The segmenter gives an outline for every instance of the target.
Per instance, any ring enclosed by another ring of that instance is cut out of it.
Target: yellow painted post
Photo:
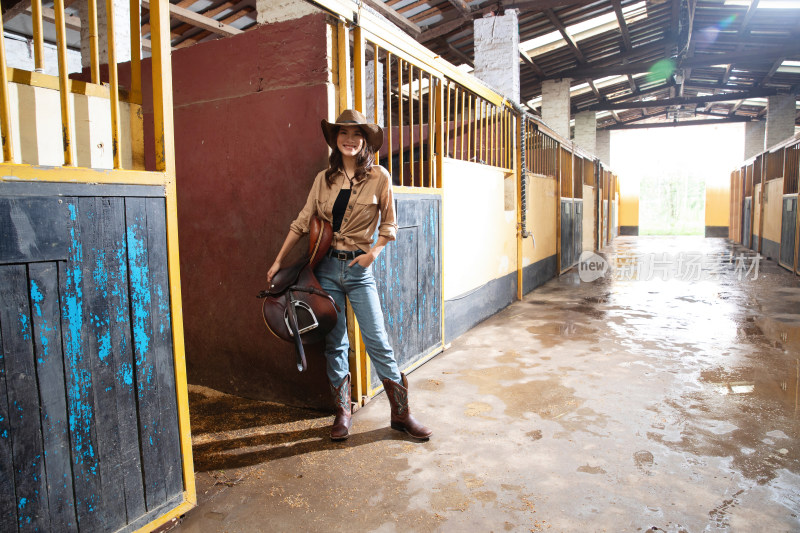
[[[131,49],[131,79],[130,98],[131,102],[141,104],[142,100],[141,57],[141,23],[140,0],[130,0],[130,19]]]
[[[360,26],[355,26],[353,30],[354,42],[353,60],[354,80],[354,106],[356,110],[362,113],[366,112],[365,97],[365,40]]]
[[[0,133],[2,138],[3,158],[3,162],[14,162],[14,154],[10,118],[9,92],[6,65],[6,58],[4,42],[4,38],[0,35]],[[0,26],[2,26],[2,14],[0,14]]]
[[[444,120],[446,121],[445,140],[445,145],[447,153],[442,155],[450,155],[450,122],[451,94],[452,90],[451,89],[449,80],[442,82],[447,84],[447,94],[446,98]],[[454,136],[454,145],[455,143],[455,134]]]
[[[62,135],[65,166],[74,166],[74,150],[71,137],[72,133],[72,107],[70,99],[68,72],[66,35],[64,5],[64,0],[55,0],[55,22],[57,38],[57,51],[59,70],[59,86],[62,121]]]
[[[460,159],[465,160],[464,154],[465,126],[465,112],[466,92],[463,90],[461,90],[461,102],[460,125],[461,129],[460,134]],[[456,90],[458,91],[458,87]]]
[[[348,298],[346,308],[346,319],[348,327],[348,334],[350,341],[350,351],[348,355],[349,365],[351,372],[351,396],[360,406],[362,403],[362,397],[366,395],[368,385],[366,368],[367,362],[367,356],[359,326],[351,304]]]
[[[379,110],[378,106],[379,100],[378,96],[379,94],[379,48],[377,44],[373,44],[373,89],[374,123],[379,124]],[[375,153],[375,163],[380,165],[379,153]]]
[[[414,144],[415,140],[414,129],[414,98],[413,93],[414,69],[413,64],[409,63],[409,78],[408,83],[409,101],[408,105],[409,117],[409,154],[410,186],[414,187],[415,181],[415,169]]]
[[[98,17],[96,0],[87,0],[89,33],[90,41],[90,63],[91,83],[100,84],[99,66],[98,29]]]
[[[337,114],[350,107],[349,104],[349,93],[350,81],[349,74],[350,70],[349,39],[349,30],[344,22],[339,22],[337,35],[338,51],[338,75],[339,97],[339,108]]]
[[[197,502],[194,473],[189,415],[187,378],[186,369],[178,247],[178,242],[174,133],[169,4],[168,0],[151,0],[150,7],[153,100],[155,151],[155,164],[157,170],[164,172],[166,181],[166,223],[171,315],[173,323],[173,344],[180,441],[183,463],[184,500],[194,506]]]
[[[434,114],[434,108],[435,100],[438,94],[438,88],[434,89],[434,77],[429,73],[428,108],[428,155],[428,186],[432,188],[434,181],[434,159],[437,155],[442,153],[436,144],[436,154],[434,153],[435,139],[435,133],[439,125],[440,118]]]
[[[31,0],[31,11],[33,35],[34,60],[34,64],[36,72],[43,72],[44,68],[43,26],[42,15],[42,7],[41,0]]]
[[[106,5],[107,25],[108,66],[109,74],[109,95],[111,111],[112,144],[113,164],[114,169],[121,169],[120,140],[120,121],[119,104],[118,75],[115,51],[115,34],[114,11],[113,0],[105,0]]]
[[[473,153],[472,142],[472,125],[473,123],[472,118],[473,108],[472,95],[469,93],[468,98],[469,103],[467,107],[468,116],[467,119],[467,156],[466,161],[471,161]]]
[[[522,194],[521,194],[523,182],[525,178],[525,170],[522,166],[522,153],[520,149],[522,145],[522,139],[520,135],[520,128],[516,128],[517,134],[517,150],[515,151],[516,157],[515,165],[516,167],[517,189],[517,292],[517,299],[521,301],[524,295],[523,278],[523,253],[524,239],[522,233],[522,216],[523,210],[527,209],[527,206],[522,204]],[[524,116],[520,116],[519,120],[524,120]],[[511,116],[512,123],[515,117]]]
[[[399,182],[400,186],[404,186],[404,139],[403,116],[403,59],[398,58],[397,62],[398,84],[398,111],[399,131],[398,135],[399,141]]]
[[[424,171],[424,142],[423,123],[424,119],[423,94],[423,87],[422,83],[424,75],[424,72],[421,68],[417,70],[419,75],[418,82],[418,93],[419,97],[418,104],[418,128],[419,152],[418,185],[423,187]]]
[[[387,114],[386,119],[387,123],[388,143],[387,160],[389,173],[392,174],[393,144],[392,121],[391,88],[392,83],[391,68],[391,54],[387,50],[386,55],[386,104]]]

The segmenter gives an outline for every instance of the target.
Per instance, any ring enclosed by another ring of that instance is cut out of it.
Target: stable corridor
[[[800,278],[724,239],[684,237],[621,237],[601,254],[612,268],[596,281],[586,282],[588,271],[575,269],[551,281],[460,337],[445,352],[410,374],[412,412],[434,429],[434,439],[419,444],[388,428],[389,404],[382,393],[355,414],[351,439],[333,444],[328,438],[329,415],[225,396],[196,386],[190,389],[191,420],[199,502],[176,532],[335,531],[787,531],[800,529],[800,426],[798,418],[800,363]]]

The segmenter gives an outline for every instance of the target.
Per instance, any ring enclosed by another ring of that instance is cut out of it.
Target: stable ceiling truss
[[[570,78],[572,114],[587,110],[598,111],[598,128],[619,128],[657,121],[687,121],[691,120],[744,121],[765,116],[767,96],[800,90],[800,0],[361,0],[416,40],[455,65],[474,65],[473,19],[503,14],[507,9],[519,10],[521,99],[535,114],[539,110],[543,80]],[[170,0],[172,47],[179,48],[245,31],[256,26],[256,0]],[[30,0],[4,2],[4,23],[21,14],[29,15]],[[146,49],[149,40],[148,1],[142,0],[142,35]],[[66,0],[68,6],[78,2]]]

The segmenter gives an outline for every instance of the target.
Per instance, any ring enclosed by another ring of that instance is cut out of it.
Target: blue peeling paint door
[[[752,238],[751,223],[751,207],[752,201],[751,197],[744,198],[743,218],[743,222],[742,226],[743,230],[742,237],[742,245],[746,248],[750,248],[752,243],[751,236]]]
[[[794,269],[795,247],[795,240],[797,213],[797,196],[786,196],[783,198],[782,215],[780,253],[779,263],[790,270]]]
[[[397,239],[389,243],[374,265],[374,273],[382,304],[387,331],[401,370],[407,369],[442,346],[441,257],[440,222],[441,195],[395,194],[398,228]],[[373,369],[370,379],[371,386],[376,387],[381,383]]]
[[[178,426],[167,264],[164,187],[105,186],[29,183],[0,183],[0,531],[129,531],[142,526],[182,500],[183,482]]]

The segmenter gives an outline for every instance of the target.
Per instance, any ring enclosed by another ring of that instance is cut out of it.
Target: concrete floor
[[[798,412],[800,364],[800,280],[773,262],[761,262],[758,280],[738,279],[737,263],[728,254],[749,253],[720,239],[622,237],[603,254],[616,271],[588,284],[574,271],[549,282],[456,340],[448,350],[409,375],[412,411],[435,431],[432,440],[420,444],[388,428],[389,405],[383,393],[355,414],[352,438],[340,444],[328,441],[330,416],[226,396],[196,387],[190,397],[199,504],[175,531],[186,532],[333,531],[669,531],[800,531],[800,426]],[[640,265],[639,279],[624,280],[634,262]],[[750,258],[738,266],[754,266]]]

